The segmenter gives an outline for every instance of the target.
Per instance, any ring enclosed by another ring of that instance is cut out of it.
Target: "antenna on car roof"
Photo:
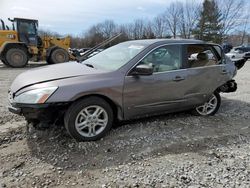
[[[90,49],[81,56],[77,58],[77,62],[81,62],[89,58],[88,57],[88,56],[98,49],[102,47],[111,42],[120,36],[122,33],[120,33],[116,35],[107,39],[99,44]]]

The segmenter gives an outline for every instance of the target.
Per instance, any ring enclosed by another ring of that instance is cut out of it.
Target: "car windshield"
[[[124,42],[109,48],[86,60],[82,62],[82,63],[97,69],[102,69],[110,71],[114,71],[118,69],[124,65],[128,62],[143,50],[149,44],[144,43],[126,42]]]

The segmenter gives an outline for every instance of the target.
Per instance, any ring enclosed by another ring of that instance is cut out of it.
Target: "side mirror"
[[[132,72],[131,75],[146,75],[144,76],[148,75],[152,75],[153,73],[153,67],[148,65],[142,64],[141,65],[137,65]]]

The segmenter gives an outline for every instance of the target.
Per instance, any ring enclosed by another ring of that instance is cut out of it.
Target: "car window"
[[[168,46],[161,47],[154,50],[150,53],[142,60],[141,60],[140,64],[146,64],[153,67],[154,72],[162,72],[180,69],[181,67],[181,47],[178,45],[166,45]]]
[[[124,42],[111,47],[91,57],[85,61],[81,62],[84,64],[87,63],[92,65],[94,68],[107,70],[109,71],[113,71],[118,69],[127,63],[138,54],[147,47],[147,44],[140,43],[134,42]]]
[[[213,46],[203,45],[188,45],[187,49],[188,63],[189,67],[193,68],[194,67],[201,67],[215,65],[219,64],[220,62],[214,52],[214,49],[211,47]],[[219,57],[219,54],[218,55]]]

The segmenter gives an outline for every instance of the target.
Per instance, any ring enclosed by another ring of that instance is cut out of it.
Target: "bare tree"
[[[46,30],[40,29],[38,31],[39,36],[48,36],[57,37],[61,37],[63,36],[58,33],[50,30]]]
[[[169,5],[164,13],[160,14],[153,19],[148,21],[144,19],[137,19],[130,23],[118,25],[112,20],[105,20],[105,21],[92,26],[83,36],[81,41],[81,37],[72,37],[73,46],[93,46],[114,35],[118,32],[121,32],[122,34],[117,41],[119,42],[133,39],[154,38],[161,38],[169,36],[170,33],[173,38],[180,36],[183,38],[191,38],[193,33],[197,29],[197,25],[202,7],[199,0],[188,0],[184,1],[178,1],[174,2]],[[246,32],[246,28],[249,22],[248,19],[244,13],[245,0],[215,0],[219,9],[219,22],[221,26],[219,37],[227,36],[229,32],[240,28],[242,30],[243,28],[241,43],[244,37],[245,39]]]
[[[120,31],[123,33],[129,38],[127,39],[135,39],[134,36],[134,24],[132,23],[127,23],[129,24],[124,24],[120,26]]]
[[[102,28],[100,27],[102,27],[101,23],[97,23],[99,24],[93,25],[92,28],[91,26],[87,32],[85,32],[84,36],[85,40],[85,44],[89,47],[95,46],[95,45],[99,43],[105,39],[102,32]]]
[[[136,39],[141,39],[143,38],[145,23],[146,22],[142,19],[138,19],[136,20],[135,20],[133,24],[130,26],[132,26],[133,34],[133,38]]]
[[[148,22],[144,24],[144,29],[143,34],[144,32],[143,37],[145,39],[151,39],[155,38],[155,35],[152,28],[152,23],[153,22],[149,21]]]
[[[171,3],[165,12],[164,15],[166,22],[167,29],[170,31],[174,39],[175,38],[177,37],[178,29],[178,25],[180,21],[180,16],[182,9],[182,3],[177,1],[178,2]]]
[[[199,15],[200,9],[201,11],[201,6],[198,2],[194,0],[188,1],[186,0],[186,2],[179,5],[180,7],[180,21],[178,25],[180,34],[182,38],[190,38],[193,30],[195,28]]]
[[[117,29],[118,29],[117,25],[115,24],[113,20],[108,20],[104,21],[104,22],[100,24],[100,29],[102,33],[104,38],[109,38],[117,33]]]
[[[244,43],[245,38],[247,38],[247,31],[246,33],[248,23],[250,23],[249,18],[250,14],[248,13],[245,17],[244,25],[243,28],[243,32],[241,41],[241,45],[245,44]]]
[[[221,14],[221,20],[222,28],[221,33],[222,37],[223,37],[240,25],[244,24],[244,11],[245,1],[243,0],[217,0],[218,6],[220,8]]]
[[[119,33],[121,33],[123,34],[119,37],[120,41],[119,39],[120,42],[129,40],[130,38],[127,25],[121,24],[123,25],[119,25],[118,30]]]
[[[166,25],[165,16],[162,14],[161,14],[157,16],[153,19],[152,24],[152,29],[156,38],[163,38],[165,33],[166,33]]]

